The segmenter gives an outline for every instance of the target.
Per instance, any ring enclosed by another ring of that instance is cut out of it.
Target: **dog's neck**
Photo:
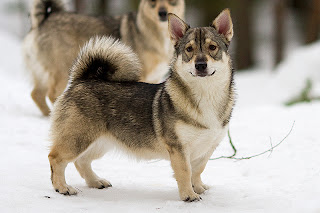
[[[172,66],[171,75],[168,79],[165,84],[166,89],[172,101],[177,109],[181,110],[190,115],[195,119],[200,119],[205,121],[205,125],[210,125],[211,120],[215,117],[220,120],[224,127],[230,118],[230,116],[234,103],[234,98],[233,79],[231,67],[228,68],[231,70],[224,70],[223,72],[231,73],[223,79],[218,79],[217,76],[205,77],[195,77],[191,76],[187,81],[182,77],[178,73],[177,67]]]
[[[144,41],[146,41],[152,44],[156,44],[162,48],[164,44],[169,41],[169,34],[167,24],[163,26],[162,27],[160,22],[155,22],[146,16],[139,10],[137,14],[137,18],[136,19],[137,25],[136,25],[139,31],[144,38]]]

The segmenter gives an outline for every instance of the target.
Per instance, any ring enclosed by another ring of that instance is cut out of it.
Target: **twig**
[[[271,149],[270,153],[268,157],[270,157],[273,151],[273,148],[272,139],[273,138],[269,137],[271,148]]]
[[[265,151],[258,154],[252,155],[253,156],[243,157],[239,158],[235,157],[236,153],[236,150],[232,142],[229,132],[228,131],[229,139],[230,143],[232,147],[235,152],[232,156],[222,156],[217,158],[213,158],[209,160],[215,160],[225,158],[233,159],[238,160],[244,160],[249,159],[260,156],[268,152],[272,152],[274,148],[278,147],[281,143],[287,139],[287,138],[291,133],[295,124],[295,121],[294,121],[290,130],[286,136],[278,143],[274,146],[273,147],[272,143],[270,139],[271,147],[271,148]]]
[[[222,156],[217,158],[213,158],[209,160],[215,160],[225,158],[230,158],[230,159],[234,158],[237,152],[237,150],[234,145],[231,138],[230,131],[229,129],[228,132],[229,142],[234,152],[233,155],[229,156]]]

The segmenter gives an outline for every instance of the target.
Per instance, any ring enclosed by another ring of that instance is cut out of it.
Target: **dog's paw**
[[[193,187],[194,192],[198,193],[196,194],[201,194],[205,192],[205,191],[209,189],[209,187],[207,185],[203,184],[198,184],[194,186]]]
[[[188,194],[184,195],[181,196],[181,199],[186,202],[190,202],[199,201],[203,199],[199,196],[199,194],[193,192],[193,193]]]
[[[65,185],[60,186],[55,188],[56,192],[57,192],[64,195],[75,195],[77,194],[77,190],[75,189],[71,186],[65,184]]]
[[[104,179],[99,179],[92,181],[88,183],[87,183],[90,188],[96,188],[101,189],[105,188],[112,187],[112,184],[108,181]]]

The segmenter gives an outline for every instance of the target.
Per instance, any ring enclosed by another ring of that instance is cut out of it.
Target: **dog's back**
[[[41,24],[38,28],[34,29],[34,40],[36,40],[34,44],[38,52],[37,58],[45,68],[43,72],[49,71],[55,78],[59,78],[68,79],[68,71],[71,67],[82,46],[92,37],[98,35],[110,35],[116,38],[120,38],[119,27],[119,20],[110,17],[107,22],[97,18],[88,16],[65,12],[60,12],[58,13],[54,13],[49,16],[46,21]],[[55,85],[56,82],[49,82],[50,85]],[[58,90],[63,91],[65,84],[64,87]],[[59,82],[60,80],[56,79],[55,81]]]

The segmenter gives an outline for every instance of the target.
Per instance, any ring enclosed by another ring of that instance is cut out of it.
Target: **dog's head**
[[[164,26],[165,27],[167,27],[168,14],[171,13],[177,14],[178,16],[183,17],[184,15],[185,5],[185,1],[183,0],[141,0],[140,5],[140,12],[141,12],[151,20],[154,22]]]
[[[186,80],[218,79],[222,81],[230,80],[230,74],[232,74],[231,61],[228,51],[229,45],[233,36],[233,26],[229,9],[225,9],[212,23],[210,27],[192,28],[177,16],[173,14],[169,14],[169,31],[171,39],[175,46],[175,56],[172,65],[173,69],[183,78]]]

